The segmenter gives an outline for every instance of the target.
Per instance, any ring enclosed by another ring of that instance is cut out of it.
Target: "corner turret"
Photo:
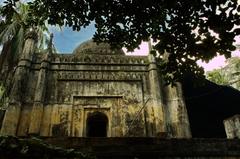
[[[23,95],[25,91],[25,87],[24,86],[27,82],[29,71],[29,67],[31,66],[32,58],[36,48],[37,38],[37,33],[33,31],[31,31],[26,34],[26,36],[22,54],[21,55],[15,72],[13,78],[14,83],[10,93],[9,100],[9,105],[6,111],[5,116],[3,120],[1,131],[1,135],[16,135],[16,133],[18,126],[18,122],[21,114],[22,100],[23,99],[22,95]]]

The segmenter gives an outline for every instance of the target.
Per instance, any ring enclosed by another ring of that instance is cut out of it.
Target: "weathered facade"
[[[90,40],[82,44],[75,50],[73,54],[52,54],[51,52],[44,54],[35,54],[36,37],[34,33],[30,33],[27,37],[23,52],[13,77],[13,83],[9,99],[9,105],[6,111],[1,130],[1,134],[7,135],[26,136],[30,135],[51,136],[94,137],[94,136],[107,137],[154,137],[163,136],[177,138],[190,138],[191,136],[187,113],[180,83],[178,83],[174,86],[166,86],[160,74],[155,60],[153,56],[125,56],[122,50],[112,50],[108,44],[97,44]]]
[[[238,114],[236,115],[234,115],[234,116],[224,120],[225,121],[223,121],[227,137],[228,138],[236,138],[240,139],[240,115]]]

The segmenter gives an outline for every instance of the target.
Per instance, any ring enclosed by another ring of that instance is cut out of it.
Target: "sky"
[[[68,27],[64,27],[61,29],[60,29],[56,27],[50,27],[50,32],[53,33],[54,37],[53,40],[54,44],[57,49],[59,53],[72,53],[77,46],[81,44],[83,42],[91,39],[93,36],[96,30],[94,23],[91,23],[88,27],[84,28],[82,28],[79,32],[77,31],[72,31],[72,29]],[[139,47],[139,49],[135,49],[134,52],[129,53],[128,54],[127,49],[123,48],[124,52],[128,55],[147,55],[149,51],[148,50],[148,44],[147,42],[143,42]]]
[[[72,53],[75,48],[80,44],[85,41],[91,39],[93,35],[96,30],[94,24],[92,23],[86,28],[82,28],[80,32],[76,31],[72,31],[72,28],[66,27],[64,27],[61,29],[57,27],[50,27],[49,31],[54,35],[53,41],[55,46],[60,53]]]

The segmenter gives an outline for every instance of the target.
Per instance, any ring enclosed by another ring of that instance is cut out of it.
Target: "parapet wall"
[[[98,159],[108,159],[112,158],[117,159],[155,159],[166,158],[170,159],[181,158],[196,159],[194,158],[203,159],[235,159],[240,158],[240,139],[176,139],[151,138],[44,138],[45,141],[51,144],[66,148],[72,148],[87,152],[91,152],[96,155]]]

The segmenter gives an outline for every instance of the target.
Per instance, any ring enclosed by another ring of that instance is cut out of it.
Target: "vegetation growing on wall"
[[[11,136],[0,136],[0,153],[1,158],[5,158],[8,159],[13,158],[24,159],[28,158],[35,159],[67,159],[95,159],[95,158],[92,154],[84,153],[81,152],[74,149],[66,149],[48,144],[37,138],[23,139]]]

